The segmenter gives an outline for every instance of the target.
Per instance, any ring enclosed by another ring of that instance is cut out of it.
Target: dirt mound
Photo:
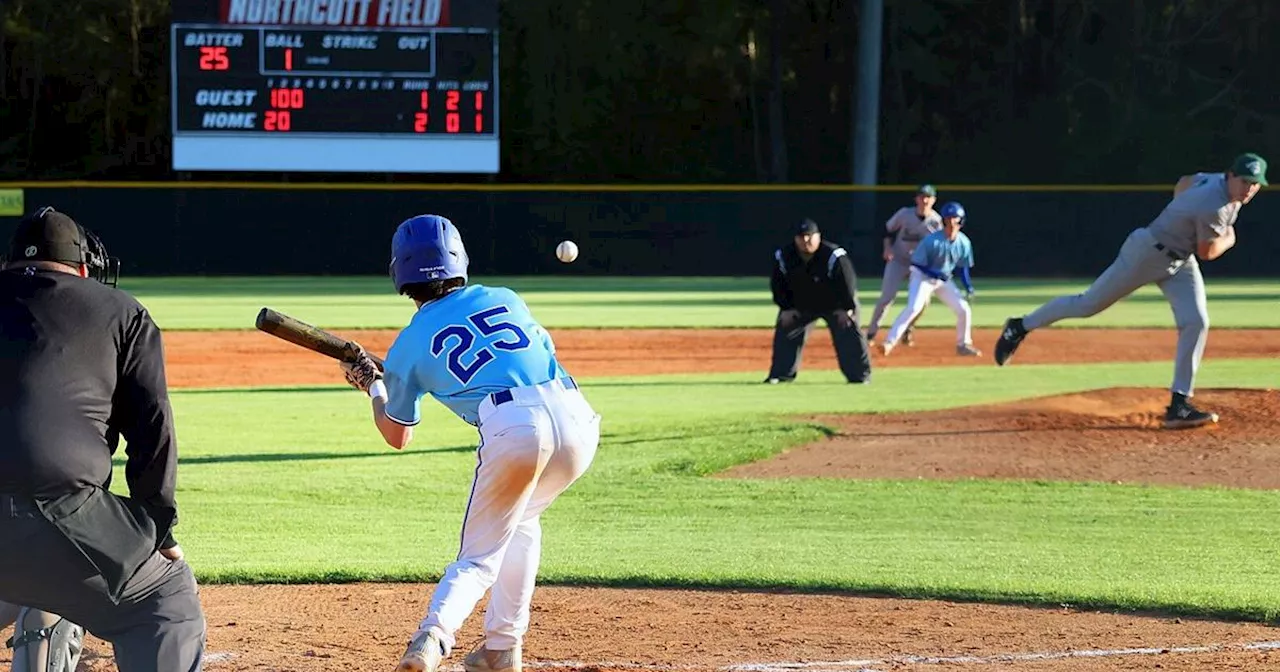
[[[838,429],[838,437],[788,451],[772,459],[731,469],[721,476],[739,478],[814,477],[851,478],[1002,478],[1121,482],[1199,486],[1214,485],[1262,489],[1280,489],[1280,393],[1275,390],[1200,390],[1194,402],[1221,415],[1219,425],[1192,430],[1171,431],[1159,428],[1168,394],[1165,390],[1114,388],[1068,395],[920,413],[844,416],[815,416],[815,420]]]
[[[572,672],[793,672],[806,669],[833,672],[975,670],[1013,670],[1021,672],[1073,672],[1148,669],[1187,672],[1215,669],[1276,669],[1280,664],[1276,630],[1265,625],[1006,606],[844,596],[753,592],[542,587],[536,594],[524,655],[527,669]],[[204,586],[201,594],[209,625],[207,671],[385,672],[392,669],[423,613],[432,586],[417,584],[356,584],[316,586]],[[481,635],[483,601],[459,634],[457,646],[441,672],[459,672],[461,659]],[[91,636],[79,669],[103,672],[115,669],[108,646]],[[6,669],[10,652],[0,647],[0,668]]]

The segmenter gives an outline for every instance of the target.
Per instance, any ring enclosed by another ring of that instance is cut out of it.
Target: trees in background
[[[1280,104],[1269,88],[1280,73],[1280,41],[1263,38],[1280,30],[1280,4],[1270,0],[886,0],[881,107],[880,182],[892,183],[1169,182],[1186,170],[1222,168],[1240,150],[1271,151],[1280,139]],[[858,0],[559,0],[502,4],[500,55],[503,182],[848,182]],[[174,179],[169,167],[169,0],[7,0],[1,5],[0,176],[4,179]]]

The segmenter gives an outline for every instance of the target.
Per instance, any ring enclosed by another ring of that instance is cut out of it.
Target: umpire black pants
[[[19,496],[0,494],[0,585],[0,600],[48,611],[84,627],[89,633],[112,644],[119,672],[197,672],[202,666],[207,629],[193,572],[184,561],[171,561],[154,552],[126,582],[118,600],[112,599],[100,571],[37,508],[33,500]]]
[[[798,373],[802,352],[814,322],[820,318],[825,321],[831,334],[834,348],[840,370],[849,383],[867,383],[871,374],[871,364],[868,343],[865,335],[859,327],[857,316],[850,320],[844,311],[819,312],[803,311],[780,311],[775,326],[771,364],[769,377],[784,381],[794,380]]]

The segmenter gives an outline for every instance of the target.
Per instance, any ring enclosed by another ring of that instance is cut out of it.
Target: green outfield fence
[[[22,211],[46,204],[64,210],[99,232],[113,254],[123,257],[124,272],[134,275],[376,274],[386,272],[390,233],[403,218],[429,211],[451,217],[464,233],[476,274],[761,275],[769,273],[773,249],[789,240],[789,227],[804,216],[818,221],[827,237],[847,247],[860,275],[878,276],[884,267],[879,258],[882,225],[895,209],[910,204],[915,185],[538,185],[195,182],[72,182],[0,183],[0,220],[8,231]],[[1107,266],[1130,229],[1147,224],[1167,202],[1172,185],[937,185],[940,201],[961,200],[969,214],[967,233],[974,241],[978,273],[991,277],[1076,277],[1094,275]],[[1238,225],[1240,245],[1205,271],[1220,276],[1275,277],[1275,259],[1280,257],[1280,201],[1263,192],[1242,211]],[[555,260],[553,248],[562,238],[578,241],[583,255],[568,267]]]

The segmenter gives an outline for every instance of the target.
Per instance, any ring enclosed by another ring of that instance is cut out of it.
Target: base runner
[[[889,355],[911,323],[916,319],[935,293],[955,312],[957,319],[957,354],[963,356],[976,356],[982,353],[972,346],[971,329],[971,311],[968,300],[975,294],[969,274],[974,262],[971,241],[960,229],[965,224],[966,212],[959,202],[948,202],[940,210],[943,226],[942,230],[930,234],[923,239],[912,255],[907,305],[894,322],[881,347],[883,355]],[[961,295],[952,279],[957,272],[965,288],[965,295]]]

